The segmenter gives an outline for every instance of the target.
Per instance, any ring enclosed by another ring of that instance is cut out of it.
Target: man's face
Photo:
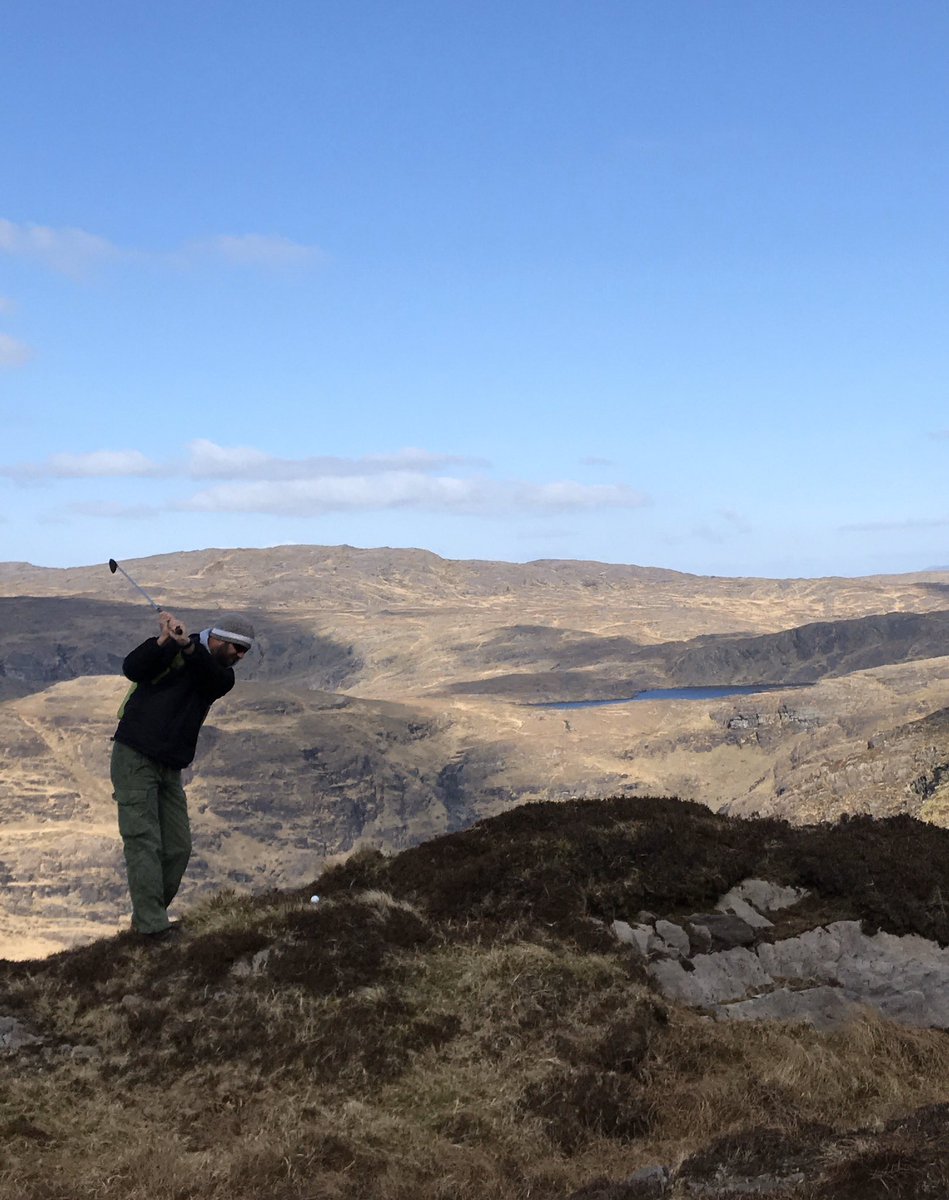
[[[208,648],[212,657],[224,666],[233,667],[240,662],[247,652],[247,647],[221,639],[212,635],[208,639]]]

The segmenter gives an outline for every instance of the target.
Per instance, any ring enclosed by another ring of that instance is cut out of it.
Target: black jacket
[[[233,670],[216,662],[201,643],[199,634],[190,636],[195,649],[186,656],[172,639],[160,646],[153,636],[128,654],[123,663],[123,672],[136,686],[128,695],[120,713],[120,720],[114,736],[115,740],[166,766],[180,769],[188,766],[194,758],[199,731],[212,703],[231,690],[235,681]]]

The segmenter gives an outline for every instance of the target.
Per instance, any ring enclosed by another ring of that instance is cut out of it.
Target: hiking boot
[[[184,932],[179,924],[171,924],[164,929],[152,932],[139,932],[139,939],[149,944],[153,944],[179,940],[184,936]]]

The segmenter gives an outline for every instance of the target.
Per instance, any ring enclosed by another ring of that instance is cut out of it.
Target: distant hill
[[[235,606],[247,611],[261,627],[260,650],[242,669],[242,675],[395,700],[443,689],[549,695],[556,685],[614,695],[616,682],[742,682],[814,680],[830,673],[937,655],[949,605],[949,584],[934,574],[852,579],[776,580],[700,577],[652,568],[554,560],[523,564],[445,560],[426,551],[296,546],[262,550],[205,550],[144,559],[124,564],[147,591],[197,629]],[[153,615],[135,591],[105,565],[59,570],[0,563],[0,698],[88,674],[115,674],[129,642],[152,631]],[[860,628],[849,623],[865,617],[877,623]],[[931,623],[906,621],[911,616],[933,616]]]

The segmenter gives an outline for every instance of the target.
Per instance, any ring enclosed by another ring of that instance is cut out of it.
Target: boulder
[[[25,1025],[13,1017],[0,1015],[0,1051],[14,1052],[25,1046],[40,1044],[42,1039],[33,1034]]]
[[[614,920],[611,925],[611,930],[619,941],[631,946],[644,957],[648,957],[654,947],[656,940],[653,929],[646,925],[640,925],[632,926],[627,922],[620,920]]]
[[[687,918],[687,924],[707,929],[711,937],[713,949],[727,949],[737,946],[747,946],[753,944],[755,940],[755,929],[741,918],[732,914],[717,912],[713,913],[693,914]]]
[[[705,925],[697,925],[687,922],[685,928],[689,937],[692,954],[704,954],[712,951],[712,936],[710,931]]]
[[[780,911],[797,903],[807,895],[805,890],[792,887],[785,887],[760,879],[749,878],[744,880],[723,897],[720,905],[733,896],[750,904],[761,914]]]
[[[659,947],[661,953],[664,947],[667,954],[688,956],[692,950],[689,936],[685,929],[671,921],[659,919],[655,923],[655,932],[663,945]]]

